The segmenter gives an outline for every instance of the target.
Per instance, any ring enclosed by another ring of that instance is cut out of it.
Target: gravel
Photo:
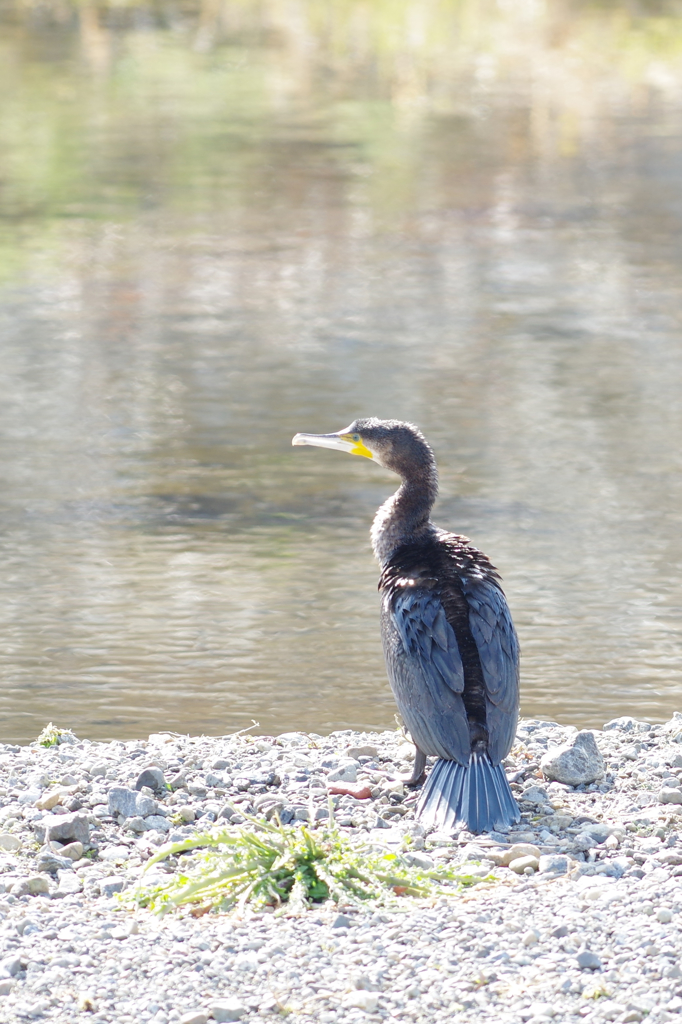
[[[594,781],[574,786],[547,778],[541,769],[586,733],[550,722],[522,720],[506,769],[522,811],[521,824],[503,835],[429,834],[413,819],[416,795],[402,785],[414,750],[400,733],[337,732],[326,737],[296,733],[274,737],[189,737],[159,732],[142,741],[94,743],[67,734],[56,747],[0,745],[0,1021],[98,1021],[118,1024],[232,1021],[256,1024],[280,1019],[321,1024],[402,1020],[435,1024],[458,1022],[634,1021],[675,1021],[682,1010],[682,802],[670,793],[682,794],[682,714],[661,726],[621,717],[577,744],[601,767]],[[177,914],[161,918],[124,909],[119,896],[134,885],[146,860],[165,842],[189,836],[216,821],[237,823],[252,815],[280,815],[283,821],[323,820],[330,791],[342,831],[398,851],[409,836],[410,857],[421,866],[465,862],[481,882],[455,898],[400,903],[399,909],[322,905],[294,918],[247,912],[243,917]]]

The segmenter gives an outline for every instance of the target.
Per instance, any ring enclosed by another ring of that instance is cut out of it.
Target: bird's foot
[[[404,786],[411,788],[415,788],[420,785],[424,781],[426,774],[425,770],[426,764],[426,756],[422,751],[417,748],[412,774],[408,777],[400,779]]]
[[[399,778],[403,785],[409,788],[415,788],[421,785],[424,781],[427,773],[423,770],[418,776],[413,772],[410,776],[400,777]]]

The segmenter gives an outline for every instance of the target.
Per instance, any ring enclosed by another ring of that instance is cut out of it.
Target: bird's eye
[[[358,442],[360,441],[360,435],[356,433],[355,432],[352,436],[353,441],[357,443]]]

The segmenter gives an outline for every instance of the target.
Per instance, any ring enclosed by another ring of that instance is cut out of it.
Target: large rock
[[[166,784],[163,771],[158,766],[149,766],[140,773],[135,784],[135,789],[139,791],[144,787],[148,787],[154,791],[160,793],[166,793]]]
[[[145,817],[158,811],[158,803],[150,797],[125,787],[113,787],[108,794],[108,809],[110,814],[115,815],[120,814],[126,818],[136,816]]]
[[[604,761],[592,732],[583,731],[576,734],[570,742],[544,755],[540,763],[542,771],[546,778],[568,785],[575,786],[586,783],[590,783],[601,777],[604,772]]]
[[[88,817],[86,813],[76,811],[68,814],[45,816],[41,822],[45,829],[45,844],[56,841],[64,844],[74,842],[80,842],[86,847],[89,843],[89,826]]]

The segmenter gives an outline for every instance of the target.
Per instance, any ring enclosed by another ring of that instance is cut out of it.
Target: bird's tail
[[[422,824],[448,832],[459,821],[472,833],[480,833],[510,826],[520,820],[520,812],[501,764],[493,766],[487,754],[471,753],[469,766],[464,766],[453,760],[438,759],[424,785],[417,807],[416,815]]]

